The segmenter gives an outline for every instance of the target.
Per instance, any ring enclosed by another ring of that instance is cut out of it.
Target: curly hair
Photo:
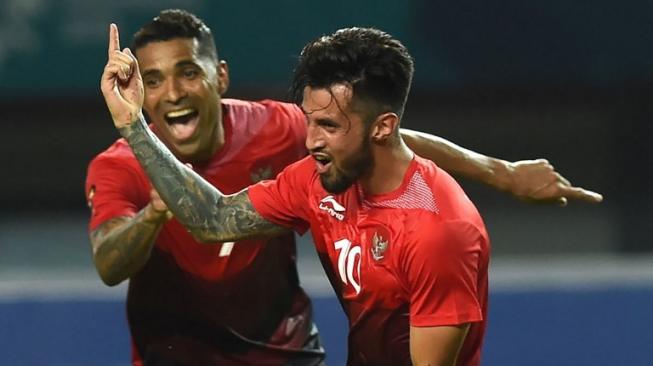
[[[353,92],[353,99],[371,104],[376,113],[387,111],[395,112],[398,116],[402,115],[410,88],[414,70],[413,60],[404,45],[390,35],[377,29],[353,27],[339,30],[330,35],[323,36],[307,44],[303,49],[299,57],[290,91],[291,95],[295,102],[301,103],[304,88],[308,86],[312,88],[327,88],[340,83],[351,85]]]

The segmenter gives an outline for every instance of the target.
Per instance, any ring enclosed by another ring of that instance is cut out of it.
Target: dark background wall
[[[589,215],[599,215],[617,234],[594,249],[647,250],[651,247],[646,227],[652,217],[648,170],[653,160],[649,150],[653,64],[652,59],[653,3],[645,1],[622,2],[603,0],[590,3],[555,0],[540,4],[513,0],[499,2],[389,1],[276,2],[242,1],[235,2],[161,1],[155,4],[144,1],[89,2],[85,1],[0,0],[0,102],[4,136],[0,151],[5,169],[0,182],[0,201],[3,213],[84,211],[82,188],[87,161],[117,138],[99,92],[98,81],[106,56],[107,23],[114,21],[121,27],[123,45],[128,45],[133,32],[162,8],[182,6],[201,15],[215,32],[221,57],[229,61],[233,85],[227,96],[242,98],[283,98],[297,53],[308,40],[341,27],[355,25],[381,27],[404,41],[416,59],[415,82],[404,123],[406,127],[439,134],[467,147],[510,160],[546,157],[572,182],[604,193],[607,201],[598,207],[576,204],[566,210],[582,221]],[[517,210],[516,219],[530,209],[478,185],[464,183],[491,221],[494,216],[508,229],[524,225],[511,225],[505,213]],[[558,209],[543,208],[535,214],[539,220],[569,215]],[[569,226],[582,249],[585,234]],[[498,253],[513,243],[498,244]],[[520,242],[513,251],[524,248]]]

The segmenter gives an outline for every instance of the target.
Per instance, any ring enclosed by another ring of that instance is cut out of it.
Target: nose
[[[185,97],[187,94],[183,87],[182,83],[176,78],[171,78],[166,82],[165,99],[166,101],[173,104],[176,104]]]
[[[325,147],[325,142],[324,137],[322,131],[316,124],[309,121],[307,125],[306,147],[309,152],[312,151],[320,150]]]

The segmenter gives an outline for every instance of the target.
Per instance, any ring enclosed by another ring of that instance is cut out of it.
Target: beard
[[[339,194],[344,192],[356,182],[360,178],[371,172],[374,166],[374,159],[372,153],[370,141],[364,138],[359,149],[353,153],[348,159],[342,161],[340,169],[333,164],[331,171],[320,175],[320,181],[324,189],[328,192],[334,194]]]

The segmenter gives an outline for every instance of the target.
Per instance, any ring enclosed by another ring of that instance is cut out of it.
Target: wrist
[[[127,138],[136,132],[143,130],[147,125],[143,116],[142,112],[138,112],[134,117],[130,118],[130,122],[126,123],[118,123],[114,121],[115,126],[121,126],[117,128],[122,137]]]
[[[495,188],[500,191],[511,192],[513,187],[513,181],[512,174],[514,170],[512,163],[504,160],[492,158],[488,165],[488,175],[486,179],[487,184]]]

